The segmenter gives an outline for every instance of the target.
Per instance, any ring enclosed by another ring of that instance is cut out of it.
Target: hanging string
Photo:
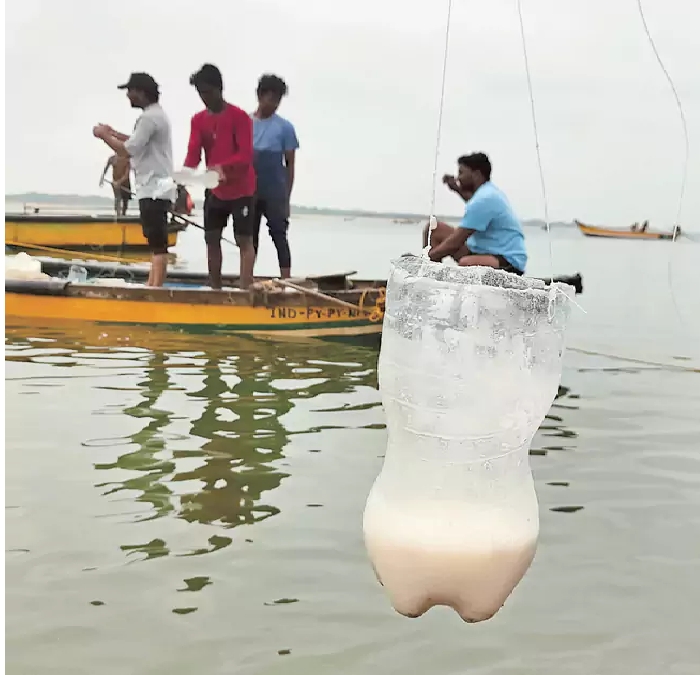
[[[544,210],[545,224],[548,236],[550,271],[550,281],[553,285],[554,277],[553,245],[545,178],[542,163],[534,97],[529,65],[523,16],[521,4],[521,0],[517,0],[517,8],[521,35],[521,39],[527,83],[530,101],[531,113],[536,152]]]
[[[430,250],[430,241],[432,232],[437,226],[437,221],[435,210],[438,164],[441,136],[445,94],[447,65],[448,57],[450,26],[451,22],[452,0],[447,0],[447,12],[444,43],[441,92],[439,106],[433,174],[432,179],[432,186],[429,223],[427,237],[427,249]],[[427,251],[424,251],[424,255],[427,255]]]
[[[675,242],[680,224],[683,205],[686,187],[690,151],[689,136],[686,118],[681,100],[673,81],[661,58],[647,24],[642,4],[642,0],[637,0],[638,11],[647,37],[655,57],[672,91],[679,113],[684,137],[685,153],[682,170],[682,176],[678,208],[676,218],[673,229],[673,241]]]
[[[637,0],[637,6],[639,15],[648,40],[657,61],[672,91],[679,113],[683,133],[685,153],[682,168],[682,174],[679,201],[673,231],[672,242],[675,244],[680,228],[680,224],[686,188],[689,159],[690,149],[689,136],[686,118],[681,100],[674,83],[659,54],[647,23],[642,4],[642,0]],[[671,297],[677,317],[682,326],[688,330],[676,299],[673,284],[673,263],[676,247],[672,246],[668,260],[667,275]]]

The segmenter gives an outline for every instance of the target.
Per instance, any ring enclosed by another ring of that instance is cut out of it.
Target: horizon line
[[[292,204],[290,208],[314,211],[332,211],[354,215],[360,214],[393,216],[411,218],[429,218],[431,214],[425,214],[406,211],[374,211],[355,208],[345,208],[322,206],[311,206]],[[112,198],[101,195],[89,195],[77,193],[48,193],[32,191],[16,193],[5,194],[5,201],[19,200],[24,197],[36,196],[47,198],[77,198],[85,200],[94,200],[112,203]],[[435,214],[437,218],[449,220],[462,218],[462,214]],[[523,222],[537,221],[546,224],[545,220],[541,218],[525,218]],[[573,219],[569,220],[553,220],[549,223],[573,223]]]

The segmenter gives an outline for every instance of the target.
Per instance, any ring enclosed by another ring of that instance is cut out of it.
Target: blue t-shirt
[[[524,273],[527,260],[527,255],[522,227],[505,194],[489,181],[480,186],[466,205],[464,216],[459,227],[474,231],[467,240],[467,246],[473,254],[486,254],[503,256],[509,263]]]
[[[257,179],[257,192],[264,200],[288,199],[287,173],[283,158],[285,153],[299,148],[299,144],[294,127],[289,121],[274,113],[271,117],[262,119],[251,115],[253,122],[253,135],[254,163]]]

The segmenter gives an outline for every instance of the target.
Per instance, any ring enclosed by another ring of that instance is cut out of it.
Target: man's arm
[[[93,134],[102,140],[118,155],[122,157],[128,158],[142,151],[152,136],[155,131],[156,126],[153,120],[147,117],[141,116],[137,122],[133,134],[123,141],[118,138],[108,125],[98,125],[93,128]],[[120,137],[125,136],[120,133]]]
[[[288,196],[291,200],[291,195],[294,183],[295,171],[295,156],[296,150],[289,150],[284,153],[285,166],[287,175]]]
[[[457,192],[462,198],[465,202],[468,202],[473,196],[474,192],[465,188],[460,187],[460,188]]]
[[[196,116],[193,116],[191,122],[191,128],[186,157],[184,163],[184,167],[195,169],[199,166],[201,160],[202,146],[202,139],[199,124]]]
[[[99,138],[118,155],[121,157],[129,157],[129,154],[125,147],[124,142],[119,140],[106,129],[98,126],[92,130],[95,137]]]
[[[452,234],[439,245],[432,248],[429,252],[429,259],[435,262],[439,262],[456,252],[464,245],[468,238],[474,231],[459,227],[455,228]]]
[[[128,135],[118,132],[109,125],[101,124],[97,125],[104,127],[109,131],[111,135],[115,137],[122,142],[126,141],[129,137]]]
[[[99,186],[101,187],[103,186],[106,175],[109,169],[114,163],[114,156],[111,156],[107,161],[102,174],[99,182]]]
[[[284,158],[287,175],[288,198],[290,201],[293,188],[295,175],[295,160],[296,152],[299,147],[299,142],[293,125],[289,123],[285,125],[284,140]]]
[[[457,179],[453,176],[449,175],[445,175],[443,178],[443,183],[448,186],[450,190],[458,194],[466,203],[470,200],[474,193],[472,191],[462,187]]]
[[[429,253],[430,259],[437,262],[450,255],[457,252],[460,248],[474,232],[484,232],[493,218],[493,208],[491,203],[487,198],[481,199],[477,197],[466,208],[465,213],[459,225],[451,235],[441,244],[433,248]]]

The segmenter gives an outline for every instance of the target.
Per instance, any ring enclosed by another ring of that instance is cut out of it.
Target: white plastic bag
[[[219,174],[213,170],[208,170],[202,171],[193,169],[185,167],[173,174],[173,179],[177,184],[189,187],[201,187],[207,189],[213,189],[219,184],[220,180]]]

